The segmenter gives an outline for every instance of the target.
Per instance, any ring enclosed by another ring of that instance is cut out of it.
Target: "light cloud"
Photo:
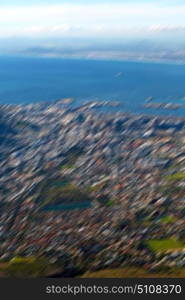
[[[83,5],[79,4],[47,5],[17,6],[0,6],[0,36],[26,36],[45,37],[53,35],[57,36],[88,36],[105,35],[120,36],[127,33],[135,33],[145,31],[157,32],[184,31],[185,25],[185,5],[160,5],[159,1],[156,3],[128,4],[119,3],[115,1],[115,3],[109,4],[104,3]]]
[[[150,30],[148,31],[155,32],[185,32],[185,26],[178,26],[166,25],[166,26],[158,24],[159,25],[153,25],[148,28]]]

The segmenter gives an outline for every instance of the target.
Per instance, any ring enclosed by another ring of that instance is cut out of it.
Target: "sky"
[[[106,39],[121,39],[150,38],[162,40],[164,37],[170,41],[170,39],[184,39],[185,27],[185,0],[90,0],[32,0],[28,1],[18,0],[0,0],[0,39],[10,39],[16,41],[23,39],[36,39],[37,41],[45,39],[49,40],[67,38],[73,40],[74,38],[87,39],[101,38]]]

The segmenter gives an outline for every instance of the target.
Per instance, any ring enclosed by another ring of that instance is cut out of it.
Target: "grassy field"
[[[177,219],[175,217],[171,216],[166,216],[160,219],[161,224],[162,223],[167,224],[171,224],[175,223]]]
[[[179,173],[181,172],[170,175],[166,176],[166,179],[172,181],[177,180],[181,180],[185,179],[185,173]]]
[[[185,278],[185,268],[179,269],[174,270],[174,269],[168,272],[162,272],[150,273],[145,270],[141,268],[130,267],[128,268],[108,269],[95,272],[88,272],[83,275],[82,278]]]
[[[21,257],[17,256],[12,259],[8,262],[6,262],[0,261],[0,278],[6,277],[19,278],[34,278],[47,276],[47,274],[53,273],[57,272],[58,268],[56,264],[50,264],[46,258],[42,257],[43,258],[29,257]]]
[[[181,249],[185,248],[185,246],[181,241],[174,239],[164,239],[160,240],[150,240],[146,243],[149,248],[155,252],[160,252],[170,250]]]

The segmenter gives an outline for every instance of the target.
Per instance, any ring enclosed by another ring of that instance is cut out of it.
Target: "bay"
[[[121,109],[124,111],[143,114],[153,114],[183,116],[185,115],[185,107],[176,110],[154,109],[147,109],[143,107],[146,98],[152,96],[155,102],[176,103],[185,105],[184,96],[185,98],[185,65],[170,63],[138,62],[123,61],[76,59],[26,57],[4,57],[0,56],[0,104],[24,104],[45,101],[54,101],[61,98],[70,97],[74,98],[77,104],[90,100],[116,100],[121,102]]]

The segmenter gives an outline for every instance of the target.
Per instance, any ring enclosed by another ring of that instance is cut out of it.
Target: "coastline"
[[[160,115],[170,117],[184,117],[185,113],[185,108],[182,100],[185,96],[183,86],[185,71],[184,65],[181,64],[144,61],[115,60],[88,58],[73,58],[30,56],[0,56],[2,68],[0,72],[0,81],[3,83],[0,92],[0,104],[19,104],[24,105],[43,102],[52,103],[58,99],[74,97],[75,101],[75,106],[81,104],[86,101],[110,101],[114,100],[120,102],[120,111],[143,115]],[[174,110],[166,109],[144,108],[145,100],[151,95],[156,102],[177,104],[184,107]],[[118,111],[118,109],[113,107],[108,111]]]
[[[87,55],[83,56],[73,55],[75,56],[67,55],[63,55],[53,54],[43,55],[19,54],[15,55],[9,54],[0,54],[0,58],[10,58],[19,59],[23,58],[38,59],[49,59],[54,60],[58,59],[62,60],[81,61],[86,61],[115,62],[122,62],[147,64],[149,63],[153,64],[176,65],[180,65],[184,66],[185,64],[185,59],[183,60],[162,59],[153,58],[155,59],[153,59],[136,57],[132,59],[128,57],[129,58],[123,57],[125,58],[117,57],[118,58],[111,56],[89,56]]]

